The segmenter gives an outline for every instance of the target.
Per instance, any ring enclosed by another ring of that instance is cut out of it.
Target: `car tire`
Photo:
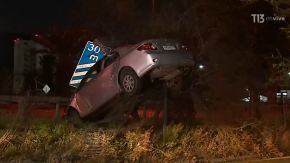
[[[132,97],[132,96],[137,94],[141,91],[142,85],[142,81],[140,77],[134,72],[134,70],[128,67],[126,67],[121,71],[120,80],[120,85],[122,90],[124,94],[124,97]]]
[[[80,120],[80,116],[77,110],[73,108],[69,108],[67,118],[69,121],[76,121]]]

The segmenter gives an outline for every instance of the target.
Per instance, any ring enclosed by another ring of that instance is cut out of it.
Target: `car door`
[[[117,72],[119,63],[119,54],[116,52],[111,52],[104,60],[102,63],[102,69],[97,78],[91,79],[93,80],[92,82],[96,91],[97,92],[92,95],[93,100],[92,103],[94,108],[97,109],[102,106],[113,100],[117,96],[119,92],[119,88],[117,76]]]
[[[86,75],[80,85],[80,87],[76,95],[76,98],[78,106],[83,113],[80,113],[84,116],[83,117],[88,115],[91,113],[96,111],[99,107],[103,105],[110,100],[119,93],[119,88],[117,78],[117,71],[119,63],[119,57],[118,53],[114,53],[112,52],[104,58],[105,59],[100,62],[95,64],[101,64],[99,65],[94,67],[94,65]],[[88,78],[92,75],[91,73],[95,72],[98,67],[100,67],[98,73],[92,79]],[[88,83],[84,84],[86,80],[90,80]]]
[[[76,91],[75,97],[77,105],[79,109],[81,117],[83,117],[86,115],[87,115],[94,111],[93,110],[94,106],[93,106],[91,101],[93,101],[92,97],[95,92],[96,91],[92,89],[94,86],[92,80],[93,82],[93,79],[98,77],[98,72],[100,72],[101,68],[101,62],[97,62],[94,66],[92,66],[88,72],[86,74],[80,83]]]

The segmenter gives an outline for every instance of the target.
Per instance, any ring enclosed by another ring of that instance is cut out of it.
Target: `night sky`
[[[56,23],[58,27],[66,27],[70,19],[69,14],[78,9],[78,4],[82,1],[74,0],[51,0],[47,1],[35,0],[15,0],[13,1],[9,1],[1,2],[0,7],[0,21],[1,23],[0,28],[0,32],[14,32],[21,33],[34,34],[36,30],[42,30],[46,31],[53,23]],[[151,4],[151,0],[136,0],[138,5],[139,11],[146,12],[146,10],[150,10]],[[159,1],[155,0],[156,6],[158,8],[158,2]]]
[[[14,44],[13,40],[17,38],[30,39],[30,37],[34,35],[36,31],[40,30],[43,31],[47,31],[49,27],[54,23],[56,23],[58,27],[65,27],[69,19],[68,13],[69,14],[76,3],[77,0],[51,0],[47,1],[31,0],[16,0],[10,1],[1,2],[0,9],[0,23],[1,21],[0,30],[0,69],[5,69],[11,71],[13,70],[13,50]]]
[[[14,44],[13,40],[19,37],[19,38],[28,39],[36,33],[36,31],[48,31],[49,27],[55,23],[57,27],[62,29],[69,28],[69,22],[73,19],[69,16],[73,11],[78,9],[78,4],[82,1],[74,0],[51,0],[47,1],[33,0],[16,0],[12,1],[6,1],[0,3],[0,56],[0,70],[4,68],[10,71],[14,70],[13,69],[13,50]],[[136,0],[138,3],[138,10],[141,12],[150,12],[151,0]],[[158,7],[158,5],[155,6]]]
[[[57,23],[57,24],[62,26],[67,23],[68,19],[68,14],[73,6],[77,0],[60,0],[62,1],[56,0],[43,1],[35,0],[15,0],[13,1],[9,1],[1,2],[0,9],[0,23],[1,21],[0,31],[5,32],[11,32],[24,33],[33,34],[37,30],[47,30],[48,26],[51,26],[53,22]]]

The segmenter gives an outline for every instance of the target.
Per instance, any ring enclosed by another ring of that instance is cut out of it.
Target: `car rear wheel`
[[[140,77],[138,77],[138,76],[131,68],[127,67],[128,68],[123,69],[121,73],[120,81],[120,85],[124,93],[124,96],[127,97],[132,97],[134,95],[138,94],[141,90],[142,86],[142,82]]]

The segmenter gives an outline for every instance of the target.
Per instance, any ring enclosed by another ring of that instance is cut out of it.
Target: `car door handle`
[[[110,79],[112,81],[114,76],[113,74]]]

